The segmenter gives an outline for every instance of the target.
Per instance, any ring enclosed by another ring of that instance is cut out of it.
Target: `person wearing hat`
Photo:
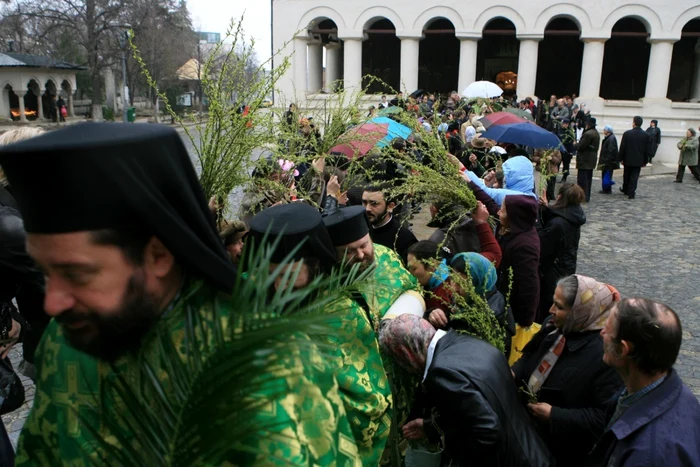
[[[340,395],[352,432],[352,437],[361,457],[363,465],[378,465],[389,435],[392,415],[391,392],[380,354],[374,330],[366,313],[356,302],[348,297],[338,302],[331,303],[325,307],[334,317],[329,323],[335,332],[320,343],[332,354],[326,361],[335,367]],[[295,289],[305,288],[317,275],[330,273],[337,264],[336,250],[318,210],[304,203],[293,203],[267,208],[252,219],[246,247],[258,248],[265,247],[273,248],[270,269],[276,269],[287,257],[293,261],[287,268],[293,277],[296,273]],[[281,287],[281,281],[276,281],[275,287]]]
[[[226,390],[226,402],[212,396],[203,401],[190,394],[183,400],[173,393],[172,381],[185,378],[195,387],[205,381],[209,371],[179,376],[162,368],[164,361],[181,371],[195,359],[203,366],[230,352],[229,340],[214,340],[216,325],[242,314],[240,299],[250,303],[252,292],[239,289],[238,275],[221,242],[188,153],[176,130],[160,125],[120,125],[85,122],[0,149],[0,163],[12,187],[25,222],[28,251],[48,278],[44,308],[52,318],[38,349],[36,398],[19,440],[16,465],[85,465],[104,461],[108,444],[121,452],[124,436],[143,437],[143,424],[123,425],[142,416],[134,411],[151,403],[148,395],[161,389],[154,398],[167,400],[176,412],[216,407],[223,419],[232,414],[225,409],[246,413],[251,429],[249,439],[239,439],[232,430],[222,431],[212,463],[245,464],[253,451],[258,462],[280,466],[280,451],[291,461],[317,464],[357,462],[357,452],[351,442],[342,455],[338,447],[342,429],[351,437],[343,407],[331,403],[339,397],[332,371],[324,371],[309,347],[301,348],[296,334],[276,336],[269,343],[285,347],[285,375],[277,380],[269,371],[276,363],[261,364],[264,373],[249,372],[249,397],[267,402],[264,406],[232,407]],[[301,433],[300,421],[318,415],[320,405],[330,422],[320,431]],[[290,401],[289,395],[320,393],[328,398],[312,404],[298,398]],[[122,392],[110,382],[122,381],[136,396],[127,405]],[[136,389],[134,378],[142,374],[147,361],[154,375]],[[184,340],[194,319],[202,334]],[[287,379],[291,369],[305,376],[291,383]],[[159,441],[170,441],[167,431],[155,435]],[[243,290],[240,297],[232,296],[235,290]],[[195,436],[201,428],[190,426]]]
[[[419,291],[419,285],[414,276],[405,269],[400,258],[394,251],[382,245],[373,243],[370,234],[370,225],[363,207],[359,206],[344,207],[323,219],[337,254],[338,261],[351,264],[360,263],[365,267],[374,266],[372,280],[356,299],[368,311],[374,331],[373,336],[375,344],[379,329],[389,321],[403,314],[412,314],[422,317],[426,310],[425,303]],[[388,375],[392,378],[391,385],[394,404],[394,419],[399,428],[408,417],[409,400],[414,391],[408,380],[399,375],[402,369],[393,367],[388,359],[382,360]],[[389,444],[386,450],[393,451],[399,447]],[[391,443],[399,440],[392,438]],[[367,461],[363,465],[371,465]]]
[[[406,269],[397,253],[385,246],[373,242],[370,235],[370,226],[365,210],[362,206],[349,206],[341,209],[323,219],[336,251],[338,261],[345,261],[350,264],[361,263],[363,268],[374,265],[373,283],[371,293],[365,290],[363,297],[370,310],[372,322],[375,328],[399,296],[408,291],[417,291],[419,286],[415,279]]]
[[[586,202],[590,201],[593,171],[596,167],[598,153],[600,146],[600,136],[596,128],[596,119],[593,117],[589,117],[586,123],[586,128],[581,137],[576,147],[577,151],[577,184],[584,190],[586,197]]]
[[[230,257],[233,264],[238,266],[240,259],[244,243],[244,239],[248,232],[248,229],[245,223],[241,221],[231,221],[230,223],[226,224],[220,232],[220,237],[226,250]]]

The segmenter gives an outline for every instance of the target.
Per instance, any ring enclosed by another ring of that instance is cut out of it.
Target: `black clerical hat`
[[[369,234],[369,223],[365,212],[365,208],[361,206],[351,206],[339,209],[334,213],[324,217],[323,220],[332,241],[335,246],[344,246],[359,240]]]
[[[228,259],[217,233],[215,223],[187,151],[179,135],[174,129],[159,125],[134,124],[85,123],[73,125],[15,144],[0,148],[0,165],[6,174],[23,216],[26,230],[30,233],[50,234],[107,229],[140,229],[159,238],[189,274],[206,280],[224,291],[230,291],[236,276],[235,268]]]
[[[259,213],[251,220],[248,238],[255,247],[259,247],[264,240],[268,245],[278,241],[272,256],[272,263],[280,263],[299,245],[293,256],[294,261],[306,258],[317,258],[324,269],[329,270],[337,261],[336,253],[318,210],[304,203],[291,203],[270,207]]]

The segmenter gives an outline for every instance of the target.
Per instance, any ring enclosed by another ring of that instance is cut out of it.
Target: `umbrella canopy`
[[[489,128],[493,125],[498,125],[513,124],[522,123],[526,121],[521,117],[512,113],[508,112],[497,112],[483,117],[479,120],[485,128]]]
[[[381,148],[389,145],[393,139],[400,138],[407,139],[411,136],[412,132],[410,128],[387,117],[380,117],[376,117],[370,120],[369,123],[378,124],[382,126],[388,125],[388,129],[385,137],[378,141],[377,146]]]
[[[353,127],[341,136],[340,140],[345,142],[337,145],[330,149],[330,153],[341,153],[345,155],[350,159],[357,157],[364,156],[382,140],[389,134],[389,124],[367,123],[364,124]]]
[[[494,83],[487,81],[478,81],[471,84],[463,90],[462,97],[469,98],[488,98],[502,96],[503,90],[499,86]]]
[[[527,122],[522,123],[493,126],[486,131],[481,137],[503,143],[519,144],[537,149],[562,148],[561,142],[557,136],[533,123]]]
[[[413,92],[408,96],[414,98],[418,98],[422,96],[426,92],[422,89],[417,89],[417,90]]]
[[[402,112],[403,108],[396,106],[389,106],[379,111],[377,115],[382,116],[390,115]]]
[[[524,110],[516,108],[508,108],[504,110],[506,111],[505,112],[515,115],[519,116],[529,121],[534,121],[534,119],[530,113]]]

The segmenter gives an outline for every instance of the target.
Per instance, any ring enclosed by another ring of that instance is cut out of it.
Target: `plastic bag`
[[[406,451],[405,460],[405,467],[440,467],[442,456],[442,450],[434,451],[428,450],[424,445],[416,443],[411,443]]]
[[[527,344],[541,328],[541,324],[534,323],[526,328],[516,324],[516,332],[512,339],[510,356],[508,362],[511,367],[522,355],[522,351]]]

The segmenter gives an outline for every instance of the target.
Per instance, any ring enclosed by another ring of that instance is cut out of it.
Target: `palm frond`
[[[92,417],[81,417],[83,424],[97,441],[97,453],[85,453],[95,464],[167,466],[217,465],[230,458],[232,451],[255,460],[256,450],[241,441],[252,436],[266,436],[277,442],[285,441],[286,431],[280,431],[276,417],[260,417],[268,408],[270,402],[295,392],[294,382],[323,366],[324,347],[319,338],[333,333],[329,322],[337,318],[327,310],[343,311],[348,296],[372,275],[372,271],[341,267],[330,274],[314,278],[308,286],[298,290],[292,287],[300,268],[285,268],[292,263],[292,253],[278,267],[270,269],[273,246],[249,253],[248,260],[250,275],[238,278],[231,298],[218,294],[201,283],[191,288],[181,300],[182,306],[171,311],[154,332],[146,350],[125,365],[116,364],[111,375],[104,380],[102,395],[97,397]],[[278,277],[287,285],[269,293]],[[102,427],[92,426],[87,419],[101,419]]]

